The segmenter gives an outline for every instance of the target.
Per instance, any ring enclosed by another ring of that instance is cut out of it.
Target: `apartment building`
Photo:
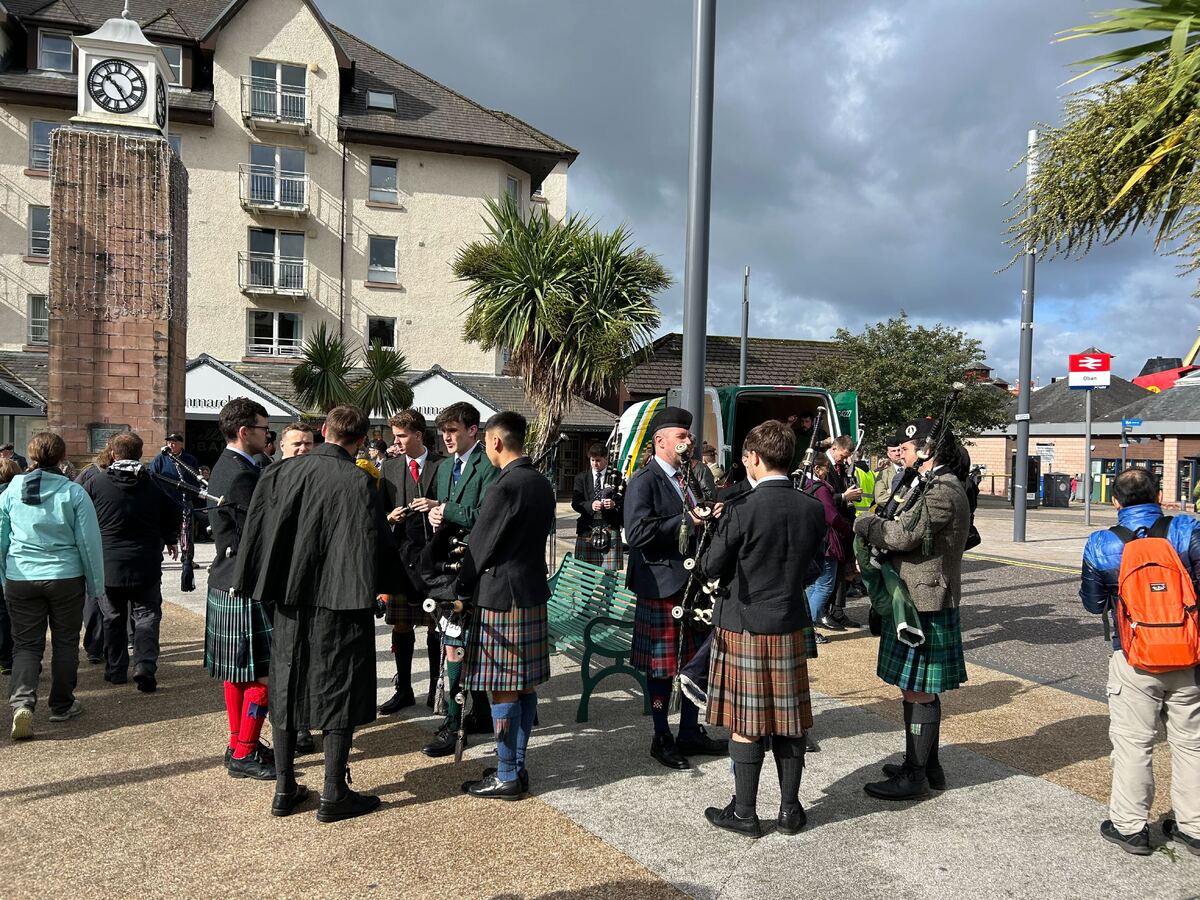
[[[357,341],[378,339],[403,351],[415,373],[438,366],[450,372],[499,374],[499,358],[459,339],[464,303],[449,266],[458,248],[481,233],[484,201],[510,195],[527,209],[542,207],[559,219],[566,214],[567,171],[577,151],[507,113],[487,109],[328,22],[311,0],[132,0],[129,10],[149,39],[161,46],[171,67],[170,139],[189,171],[188,356],[213,358],[252,374],[286,368],[306,337],[322,325]],[[0,180],[4,215],[0,216],[0,381],[27,395],[46,344],[50,235],[49,134],[76,110],[77,74],[71,35],[88,33],[122,10],[123,0],[7,0],[0,8]],[[0,437],[21,438],[14,397],[0,396]]]

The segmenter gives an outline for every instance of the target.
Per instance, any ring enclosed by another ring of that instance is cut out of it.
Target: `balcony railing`
[[[282,357],[297,357],[301,355],[303,344],[303,340],[299,338],[279,338],[271,340],[255,340],[252,336],[247,343],[247,355],[257,357],[269,356]]]
[[[242,251],[239,255],[239,279],[242,290],[247,293],[304,297],[308,296],[308,264],[304,258],[281,257],[270,254]]]
[[[253,210],[276,212],[297,216],[308,215],[308,174],[283,172],[249,165],[240,167],[240,197],[243,207]]]
[[[44,345],[48,344],[49,329],[49,318],[43,318],[31,317],[28,321],[28,332],[27,337],[29,345]]]
[[[31,257],[50,257],[51,232],[48,228],[46,229],[31,229],[28,252]]]
[[[309,92],[306,87],[288,86],[274,79],[243,76],[242,81],[242,116],[251,128],[261,127],[270,129],[307,132],[311,127],[311,116]]]

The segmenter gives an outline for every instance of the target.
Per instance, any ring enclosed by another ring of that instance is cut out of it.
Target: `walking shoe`
[[[103,657],[89,654],[87,656],[87,660],[89,664],[96,665],[104,662]]]
[[[728,741],[710,738],[703,726],[697,726],[696,733],[687,735],[680,734],[677,741],[678,752],[685,756],[703,755],[724,756],[728,754]]]
[[[525,784],[519,777],[510,781],[501,781],[494,772],[478,780],[463,783],[462,788],[463,792],[475,797],[497,799],[511,801],[520,799],[525,796],[527,789]]]
[[[156,691],[157,683],[155,675],[151,674],[142,673],[140,674],[135,674],[133,679],[139,692],[148,693],[152,693]]]
[[[679,770],[691,768],[689,761],[677,749],[674,737],[669,732],[662,735],[655,735],[650,750],[650,755],[666,767]]]
[[[861,624],[849,618],[843,610],[836,610],[833,614],[823,617],[823,620],[831,620],[845,629],[857,629],[862,627]]]
[[[865,785],[864,790],[870,795],[880,799],[899,801],[915,799],[927,796],[930,791],[929,783],[924,772],[907,767],[900,767],[900,771],[886,780]]]
[[[338,800],[328,800],[321,796],[316,818],[319,822],[330,823],[365,815],[377,809],[381,803],[380,797],[374,795],[360,794],[348,789],[346,795]]]
[[[814,642],[818,645],[822,645],[829,644],[830,642],[829,638],[822,634],[814,631]]]
[[[946,790],[946,783],[944,771],[940,764],[935,766],[927,766],[925,772],[929,786],[932,790],[941,791]],[[891,778],[901,773],[903,766],[896,764],[886,764],[881,768],[884,775]]]
[[[781,808],[777,817],[776,830],[782,834],[791,835],[797,834],[805,827],[807,820],[806,813],[801,805],[797,810],[786,812]]]
[[[33,710],[29,707],[21,707],[14,712],[12,721],[11,736],[12,740],[26,740],[33,737],[32,721],[33,719]]]
[[[759,819],[756,815],[744,819],[737,816],[735,811],[736,797],[724,808],[710,807],[705,810],[705,817],[714,826],[755,839],[761,838],[764,833]]]
[[[691,702],[701,710],[706,710],[707,704],[707,694],[705,690],[688,676],[680,672],[679,681],[681,691]]]
[[[68,709],[61,711],[52,711],[49,717],[49,722],[64,722],[81,715],[84,710],[83,705],[76,698]]]
[[[434,739],[422,749],[422,753],[432,758],[444,757],[454,753],[457,739],[457,725],[452,726],[448,721],[436,732]],[[469,743],[464,735],[464,748]]]
[[[810,753],[821,752],[821,747],[809,731],[804,733],[805,748],[806,752]]]
[[[289,793],[281,793],[277,791],[274,796],[271,808],[271,815],[277,817],[284,817],[289,815],[302,803],[306,800],[309,794],[307,786],[297,784],[296,789]]]
[[[311,731],[307,729],[298,730],[295,745],[295,751],[296,755],[304,755],[312,753],[316,751],[315,741]]]
[[[1111,820],[1106,820],[1101,823],[1100,833],[1103,838],[1117,845],[1131,855],[1148,856],[1153,852],[1149,840],[1149,829],[1146,825],[1139,831],[1131,835],[1122,834],[1113,824]]]
[[[1200,837],[1193,837],[1183,833],[1178,829],[1177,820],[1171,818],[1163,819],[1162,826],[1163,832],[1169,840],[1181,842],[1190,853],[1194,855],[1200,856]]]
[[[276,771],[273,758],[269,760],[265,759],[260,750],[257,748],[242,758],[231,757],[228,767],[228,772],[231,778],[247,778],[263,781],[272,781],[276,779]]]
[[[828,614],[821,615],[816,624],[820,627],[834,631],[844,631],[846,627]]]
[[[106,682],[116,685],[123,685],[128,683],[128,679],[127,675],[115,674],[110,674],[106,673],[103,677]]]

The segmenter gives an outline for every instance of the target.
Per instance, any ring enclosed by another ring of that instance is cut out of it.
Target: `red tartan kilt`
[[[682,654],[679,653],[680,623],[671,616],[671,610],[681,599],[677,596],[665,598],[637,598],[630,661],[632,667],[652,678],[674,678],[678,670],[677,662],[680,658],[685,665],[694,656],[706,633],[691,627],[684,628]]]
[[[813,726],[804,634],[803,630],[787,634],[765,635],[729,631],[718,628],[714,632],[708,690],[707,722],[751,738],[775,734],[798,737]]]

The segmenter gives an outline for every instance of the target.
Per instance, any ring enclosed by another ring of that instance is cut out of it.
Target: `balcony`
[[[311,104],[307,87],[289,86],[273,79],[244,76],[242,80],[242,93],[241,104],[243,120],[251,130],[268,130],[307,134],[311,129]]]
[[[281,172],[251,165],[244,165],[239,168],[240,196],[242,206],[249,211],[302,217],[309,215],[308,192],[308,176],[304,173]]]
[[[282,257],[266,253],[243,251],[239,253],[239,283],[243,292],[248,294],[300,298],[308,298],[308,264],[304,258]]]

